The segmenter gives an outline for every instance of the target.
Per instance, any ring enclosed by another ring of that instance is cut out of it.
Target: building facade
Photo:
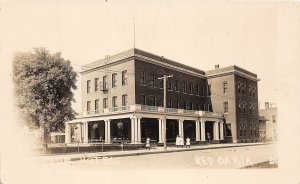
[[[217,143],[226,141],[233,142],[254,142],[258,140],[257,75],[235,66],[222,69],[218,68],[207,72],[137,49],[133,49],[84,66],[81,73],[82,99],[82,115],[76,119],[66,123],[66,143],[77,141],[84,143],[104,141],[110,143],[126,140],[127,142],[139,144],[149,138],[160,143],[164,143],[164,126],[163,121],[164,117],[163,98],[163,80],[158,79],[164,75],[173,75],[167,81],[167,105],[166,112],[167,116],[166,133],[167,142],[174,142],[177,135],[188,137],[195,143],[199,143],[208,141]]]
[[[264,117],[269,120],[267,122],[266,120],[265,131],[266,131],[265,135],[265,139],[268,141],[276,141],[278,137],[277,131],[278,123],[278,117],[277,108],[276,104],[271,103],[269,102],[265,102],[265,108],[259,110],[259,115]]]

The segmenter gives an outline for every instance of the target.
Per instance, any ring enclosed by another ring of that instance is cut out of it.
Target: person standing
[[[180,147],[179,146],[179,136],[177,134],[175,145],[176,148]]]
[[[190,148],[191,142],[190,143],[190,139],[191,138],[187,137],[186,142],[186,147]]]
[[[147,138],[146,141],[146,146],[145,146],[147,150],[148,148],[150,151],[150,138]]]

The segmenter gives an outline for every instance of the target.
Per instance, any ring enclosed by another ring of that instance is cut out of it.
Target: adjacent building
[[[265,135],[265,139],[269,141],[276,141],[278,137],[277,136],[278,119],[277,108],[276,104],[268,102],[265,102],[265,108],[259,110],[259,114],[260,116],[264,116],[268,121],[266,121],[265,129],[266,129]]]
[[[76,119],[66,123],[66,143],[77,141],[85,143],[104,141],[106,144],[122,141],[138,144],[149,138],[160,143],[164,143],[164,133],[163,82],[160,78],[164,75],[173,75],[167,81],[167,106],[166,111],[167,115],[166,132],[167,142],[174,142],[177,135],[188,137],[195,143],[203,143],[208,141],[217,143],[222,142],[258,142],[258,126],[257,83],[258,79],[256,74],[235,66],[221,68],[217,67],[213,70],[207,72],[137,49],[131,50],[117,54],[89,64],[82,67],[81,77],[82,95],[82,114]]]

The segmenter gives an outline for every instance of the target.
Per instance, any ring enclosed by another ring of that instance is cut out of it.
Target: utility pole
[[[166,95],[167,91],[167,84],[166,86],[167,82],[166,83],[168,77],[169,78],[173,77],[173,75],[172,75],[164,75],[164,76],[157,79],[162,80],[163,80],[164,88],[164,125],[163,123],[164,131],[164,135],[163,133],[164,141],[164,151],[168,150],[167,149],[167,144],[166,146],[167,141],[166,136],[166,122],[167,124],[166,120],[167,122],[166,113],[166,101],[167,93]]]

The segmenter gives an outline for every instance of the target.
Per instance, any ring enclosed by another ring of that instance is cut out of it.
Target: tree
[[[13,61],[13,78],[15,86],[15,91],[18,107],[21,112],[22,118],[27,126],[32,129],[37,128],[42,128],[43,130],[44,143],[46,143],[50,132],[63,130],[64,126],[64,122],[75,118],[76,112],[71,108],[71,103],[75,102],[72,90],[76,90],[76,80],[77,74],[72,67],[69,60],[66,60],[62,57],[60,52],[52,54],[50,54],[48,50],[44,48],[35,48],[34,53],[30,52],[20,52],[15,54]]]

